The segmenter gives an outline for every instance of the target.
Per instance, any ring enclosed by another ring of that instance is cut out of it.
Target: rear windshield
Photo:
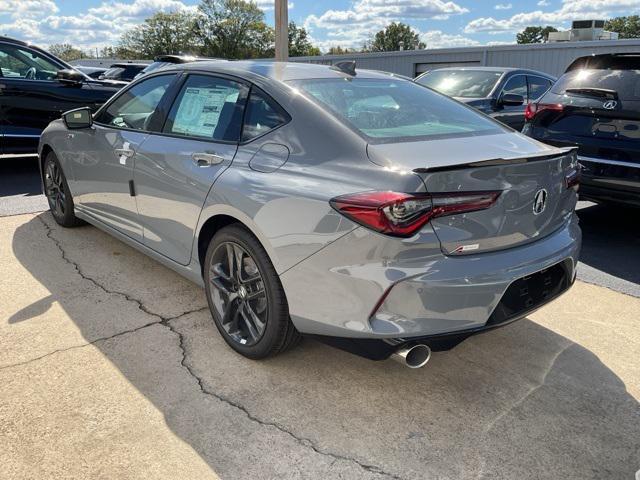
[[[640,100],[640,70],[581,69],[583,70],[574,70],[565,74],[556,82],[551,91],[556,94],[565,94],[567,89],[587,89],[592,88],[610,90],[617,92],[618,98],[622,100]]]
[[[435,70],[428,73],[416,80],[420,84],[427,86],[447,95],[455,97],[470,98],[483,98],[489,96],[498,81],[501,77],[503,73],[499,72],[465,70]]]
[[[369,139],[383,141],[422,140],[435,138],[458,137],[502,133],[506,130],[495,122],[464,106],[442,95],[409,81],[396,79],[338,78],[329,79],[309,79],[289,82],[304,91],[321,105],[351,127]]]

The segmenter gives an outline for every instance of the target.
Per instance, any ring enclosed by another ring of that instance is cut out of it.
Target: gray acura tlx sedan
[[[435,91],[394,75],[362,70],[347,62],[333,67],[305,63],[242,62],[202,62],[180,65],[141,77],[115,95],[93,116],[87,108],[71,111],[45,129],[39,145],[43,184],[55,221],[68,228],[86,220],[203,286],[216,325],[226,342],[240,354],[256,359],[274,355],[294,345],[303,333],[371,359],[396,358],[415,368],[426,363],[432,351],[448,350],[469,336],[519,319],[565,292],[573,282],[582,235],[574,212],[579,169],[574,151],[542,145]]]

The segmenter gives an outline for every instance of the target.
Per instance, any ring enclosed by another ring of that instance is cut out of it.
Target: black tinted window
[[[527,102],[527,88],[526,77],[523,75],[515,75],[509,79],[503,88],[503,94],[512,94],[519,95],[523,97],[525,102]]]
[[[190,75],[181,90],[172,107],[163,131],[169,133],[191,137],[221,141],[238,141],[242,124],[243,100],[246,96],[247,87],[240,83],[217,77],[201,75]]]
[[[0,70],[2,77],[11,78],[17,78],[29,80],[54,80],[58,71],[63,67],[57,65],[47,58],[35,51],[10,45],[0,45]]]
[[[258,90],[253,89],[250,96],[246,111],[242,137],[242,141],[247,141],[259,136],[287,122],[288,117],[277,104],[267,96]]]
[[[118,98],[97,116],[96,122],[119,128],[128,128],[140,130],[147,130],[152,115],[155,111],[169,86],[176,76],[172,74],[154,77],[136,84],[117,97]]]
[[[605,70],[586,69],[582,70],[574,70],[562,76],[551,89],[553,93],[560,94],[566,93],[567,89],[576,89],[572,94],[590,95],[588,89],[597,89],[612,90],[616,92],[619,99],[636,100],[640,99],[640,69],[632,70]]]
[[[529,86],[529,100],[534,101],[541,97],[550,87],[552,84],[552,82],[542,77],[536,76],[528,76]]]

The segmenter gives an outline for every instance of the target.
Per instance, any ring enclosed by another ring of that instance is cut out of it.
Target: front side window
[[[502,76],[502,72],[498,72],[475,70],[434,70],[417,79],[416,82],[431,88],[449,96],[464,98],[483,98],[488,97]]]
[[[525,104],[527,101],[527,85],[526,76],[522,75],[515,75],[509,79],[503,88],[503,94],[512,94],[519,95],[523,97]]]
[[[136,84],[117,97],[107,108],[99,113],[95,120],[98,123],[117,128],[126,128],[138,130],[147,130],[152,116],[169,86],[175,78],[175,74],[154,77]]]
[[[542,77],[536,76],[528,76],[529,88],[529,101],[535,101],[538,99],[551,87],[552,83],[551,81]]]
[[[242,115],[248,87],[240,83],[225,79],[206,75],[190,75],[182,88],[169,113],[163,132],[171,134],[216,141],[235,142],[239,140],[242,123]]]
[[[267,96],[254,88],[251,93],[246,110],[242,136],[242,141],[245,142],[262,135],[287,122],[289,118],[285,112],[271,99]]]
[[[290,82],[296,87],[304,91],[322,107],[372,141],[384,142],[421,140],[500,133],[504,131],[503,127],[473,110],[429,89],[410,81],[391,79],[356,78],[352,79],[332,78],[299,80]]]
[[[47,58],[34,51],[10,45],[0,45],[0,70],[4,78],[17,78],[29,80],[55,80],[58,71],[64,67],[56,64]]]

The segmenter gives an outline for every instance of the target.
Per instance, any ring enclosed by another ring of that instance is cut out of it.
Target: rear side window
[[[594,89],[611,90],[617,93],[618,98],[622,100],[640,100],[640,68],[626,70],[590,69],[574,70],[562,76],[550,90],[556,94],[562,94],[566,93],[567,89],[576,89],[574,94],[585,95],[595,95],[598,91],[589,92],[589,89]]]
[[[275,102],[265,94],[254,88],[253,88],[248,102],[242,134],[242,142],[249,141],[266,133],[288,122],[290,117]]]
[[[242,123],[242,115],[248,88],[243,84],[226,79],[207,75],[189,75],[172,107],[162,132],[176,135],[225,142],[235,142],[239,140]]]
[[[529,101],[534,101],[538,99],[551,87],[552,83],[551,81],[542,77],[528,75],[529,89]]]
[[[139,83],[130,88],[120,95],[104,110],[98,115],[95,122],[118,128],[126,128],[138,130],[147,130],[152,115],[155,111],[169,86],[175,78],[175,74],[152,77]]]
[[[515,75],[509,79],[503,88],[503,94],[514,94],[522,96],[526,104],[527,100],[527,84],[525,75]]]

